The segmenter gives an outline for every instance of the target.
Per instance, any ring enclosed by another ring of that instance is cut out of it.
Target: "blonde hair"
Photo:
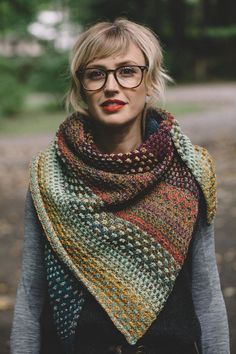
[[[109,22],[100,22],[94,25],[80,35],[73,48],[70,66],[71,80],[71,87],[66,100],[67,109],[71,108],[84,114],[88,114],[82,88],[76,75],[76,71],[83,69],[88,65],[88,63],[95,59],[108,57],[117,53],[121,54],[125,53],[130,43],[134,43],[143,52],[148,70],[146,76],[146,86],[152,90],[145,108],[156,108],[160,100],[163,101],[165,94],[165,85],[166,81],[173,81],[166,73],[162,66],[163,55],[160,43],[156,35],[148,28],[123,18],[118,18],[113,23]]]

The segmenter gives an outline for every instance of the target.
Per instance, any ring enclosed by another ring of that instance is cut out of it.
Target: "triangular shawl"
[[[198,146],[194,146],[182,132],[177,121],[169,114],[161,110],[148,112],[147,119],[148,134],[146,139],[136,150],[126,154],[104,154],[99,151],[94,143],[89,118],[74,113],[61,125],[54,141],[32,161],[30,187],[35,207],[49,243],[59,260],[95,297],[108,314],[115,325],[124,335],[130,344],[134,344],[146,332],[165,304],[186,256],[199,209],[199,189],[203,192],[206,208],[206,217],[208,224],[213,221],[216,206],[215,175],[211,157],[206,150]],[[51,281],[49,285],[52,289],[55,284]]]

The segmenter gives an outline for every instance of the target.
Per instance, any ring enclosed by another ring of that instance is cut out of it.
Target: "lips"
[[[101,106],[105,112],[115,112],[123,108],[126,104],[126,102],[120,100],[114,99],[110,100],[107,100],[102,103]]]

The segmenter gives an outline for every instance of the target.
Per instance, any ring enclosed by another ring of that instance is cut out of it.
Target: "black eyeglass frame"
[[[115,69],[111,69],[107,70],[101,68],[95,67],[88,68],[86,69],[78,70],[75,72],[76,76],[80,82],[81,86],[87,91],[98,91],[102,89],[106,84],[108,77],[109,73],[113,73],[115,79],[118,84],[119,85],[123,88],[128,88],[130,87],[123,86],[119,81],[116,74],[119,69],[130,67],[139,67],[137,68],[141,69],[141,78],[139,84],[130,88],[130,89],[138,87],[142,82],[143,80],[144,70],[148,70],[148,66],[146,65],[125,65]],[[87,89],[83,84],[82,78],[85,71],[92,69],[97,69],[102,71],[106,75],[104,83],[99,89],[95,89],[91,90],[92,89]]]

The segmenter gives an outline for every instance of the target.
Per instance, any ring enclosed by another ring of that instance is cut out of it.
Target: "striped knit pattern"
[[[153,119],[158,122],[159,128],[147,138],[137,150],[124,154],[105,154],[100,152],[94,144],[89,119],[75,114],[68,118],[60,127],[55,140],[49,147],[32,161],[31,170],[31,191],[37,212],[50,245],[60,261],[95,297],[108,314],[117,328],[122,332],[130,344],[134,344],[147,330],[163,308],[185,259],[198,212],[199,196],[198,182],[206,199],[209,223],[213,218],[215,207],[215,181],[211,163],[207,153],[200,148],[192,146],[190,142],[181,132],[172,116],[162,111],[150,113],[150,123]],[[57,281],[54,276],[54,288]]]

